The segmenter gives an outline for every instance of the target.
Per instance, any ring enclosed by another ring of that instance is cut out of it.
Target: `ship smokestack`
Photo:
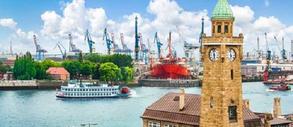
[[[281,99],[278,97],[276,98],[274,98],[273,114],[274,119],[275,118],[279,118],[277,117],[281,116],[281,101],[280,103]]]
[[[248,109],[250,109],[250,102],[247,98],[245,101],[244,99],[244,107]]]
[[[182,87],[180,91],[182,92],[180,92],[179,103],[179,109],[181,112],[184,108],[185,104],[185,91]]]

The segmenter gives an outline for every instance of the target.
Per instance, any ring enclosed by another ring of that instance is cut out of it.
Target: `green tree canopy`
[[[10,70],[10,67],[8,65],[4,65],[1,61],[0,63],[0,73],[5,73]]]
[[[113,81],[117,81],[120,80],[121,76],[121,72],[119,67],[113,63],[109,62],[105,63],[101,64],[101,65],[99,69],[100,75],[100,80],[105,81],[108,83],[110,82],[111,84]]]
[[[79,75],[81,70],[81,63],[78,61],[64,61],[62,64],[62,65],[70,74],[72,79],[74,79],[78,78]]]
[[[122,67],[121,70],[122,80],[126,82],[129,82],[133,80],[134,76],[134,72],[133,68],[127,67]]]
[[[36,79],[40,80],[47,79],[48,79],[48,76],[46,72],[47,69],[46,68],[43,64],[39,62],[35,62],[34,65],[36,72],[35,80]]]
[[[96,63],[102,63],[111,62],[117,65],[119,66],[117,67],[132,67],[133,65],[132,66],[132,61],[133,61],[130,55],[118,54],[110,55],[106,55],[92,54],[88,54],[85,56],[85,60],[86,60]]]
[[[14,76],[16,79],[23,80],[29,80],[33,79],[36,75],[36,70],[34,64],[34,62],[30,53],[28,52],[29,53],[25,53],[27,54],[23,56],[16,59],[13,70]]]

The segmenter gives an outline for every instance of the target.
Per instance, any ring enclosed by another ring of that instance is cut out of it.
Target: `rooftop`
[[[200,95],[194,94],[185,94],[185,103],[184,110],[180,111],[179,108],[179,103],[178,98],[180,94],[178,93],[168,93],[150,106],[146,109],[142,117],[143,118],[173,122],[191,125],[199,125],[200,109]],[[248,109],[247,108],[243,108],[244,121],[258,121],[260,118]]]
[[[69,75],[69,73],[65,68],[61,67],[51,67],[46,71],[48,74],[57,75]]]
[[[212,14],[212,19],[234,19],[233,13],[228,2],[228,0],[218,0],[218,2],[215,7]]]

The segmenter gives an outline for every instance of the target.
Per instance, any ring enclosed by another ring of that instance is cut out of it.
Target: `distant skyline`
[[[61,41],[67,46],[66,34],[72,33],[76,44],[81,48],[88,52],[86,43],[83,40],[83,33],[86,28],[90,30],[94,39],[97,43],[95,48],[100,52],[105,52],[106,50],[102,37],[103,28],[107,26],[115,35],[118,44],[119,40],[119,33],[122,32],[126,35],[125,39],[128,43],[129,47],[133,48],[134,40],[133,34],[134,28],[133,20],[135,16],[139,16],[139,30],[143,35],[145,44],[148,39],[153,40],[154,32],[158,31],[161,39],[165,44],[168,31],[173,31],[174,43],[178,43],[180,47],[182,40],[194,43],[197,43],[200,30],[200,18],[204,16],[207,20],[205,22],[206,33],[210,35],[210,23],[208,20],[217,1],[218,0],[180,0],[176,1],[172,0],[125,0],[121,1],[107,0],[27,0],[17,1],[15,0],[2,0],[0,3],[0,37],[2,38],[0,41],[0,52],[8,51],[9,47],[9,42],[11,39],[14,45],[15,52],[19,51],[24,52],[27,50],[34,52],[34,46],[32,42],[32,35],[37,34],[41,45],[49,51],[56,53],[54,47],[57,41]],[[289,12],[293,12],[293,8],[289,6],[293,4],[292,0],[258,0],[228,0],[234,12],[236,18],[235,25],[235,35],[242,31],[245,36],[245,50],[252,50],[256,45],[256,36],[260,36],[262,42],[264,40],[263,33],[268,32],[270,41],[275,47],[277,43],[274,43],[273,36],[280,38],[284,36],[288,43],[293,37],[293,18],[291,18]],[[178,48],[179,54],[183,54],[183,48]],[[287,47],[289,51],[289,42]],[[275,49],[277,53],[279,49]]]

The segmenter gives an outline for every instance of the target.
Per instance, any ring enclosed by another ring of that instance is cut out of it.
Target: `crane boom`
[[[93,53],[95,49],[94,50],[94,46],[95,42],[93,41],[89,32],[89,30],[86,30],[85,36],[85,40],[88,44],[89,48],[89,52],[92,53]]]
[[[161,48],[163,44],[160,42],[157,31],[155,34],[154,40],[154,44],[155,42],[157,44],[158,56],[159,60],[161,57]]]
[[[109,56],[111,53],[112,40],[111,40],[107,31],[107,28],[105,28],[104,31],[103,40],[106,42],[108,53]]]

